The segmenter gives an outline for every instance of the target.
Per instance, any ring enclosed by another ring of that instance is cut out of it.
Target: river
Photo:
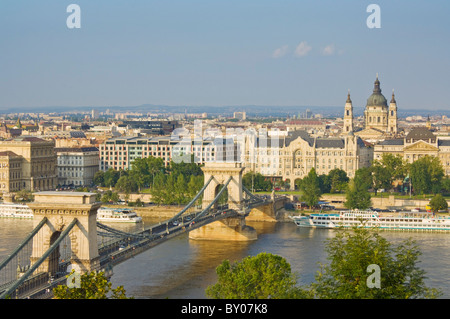
[[[249,255],[255,256],[262,251],[283,256],[290,264],[293,272],[297,273],[300,284],[308,284],[313,281],[316,273],[319,269],[318,262],[327,263],[325,248],[326,240],[335,234],[334,230],[299,228],[290,222],[271,223],[267,222],[251,222],[247,223],[258,231],[258,240],[249,242],[231,242],[190,240],[186,233],[157,246],[115,267],[113,276],[111,280],[113,287],[123,285],[127,295],[139,299],[198,299],[205,298],[205,288],[217,281],[215,269],[223,260],[237,261]],[[444,295],[440,298],[450,298],[450,233],[389,232],[379,233],[394,244],[412,237],[417,243],[422,253],[419,265],[426,273],[427,278],[426,282],[427,286],[441,289]],[[32,221],[0,219],[0,260],[4,259],[10,250],[15,248],[32,229]],[[157,220],[144,217],[144,226],[154,224]],[[131,230],[135,227],[141,229],[143,225],[133,226],[119,226],[122,230]]]

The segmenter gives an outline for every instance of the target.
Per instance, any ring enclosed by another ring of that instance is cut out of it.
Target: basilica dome
[[[374,83],[374,87],[372,95],[367,99],[367,105],[365,106],[380,106],[387,107],[387,101],[383,94],[381,92],[380,83],[377,76],[376,80]]]

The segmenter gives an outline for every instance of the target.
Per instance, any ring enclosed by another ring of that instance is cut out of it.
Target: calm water
[[[205,298],[204,292],[206,287],[216,282],[215,268],[224,260],[237,261],[249,255],[255,255],[261,252],[268,252],[282,256],[290,263],[292,270],[298,274],[300,283],[305,284],[312,282],[318,269],[318,262],[327,262],[324,250],[325,240],[332,237],[336,231],[329,230],[298,228],[292,223],[247,223],[258,231],[258,240],[250,243],[189,240],[187,233],[153,248],[115,267],[111,281],[113,286],[123,285],[128,295],[137,298],[168,298],[172,299]],[[443,298],[450,298],[450,233],[420,233],[382,232],[381,235],[395,244],[410,237],[416,240],[422,252],[419,266],[427,272],[427,286],[443,289]],[[5,219],[0,219],[0,257],[1,261],[32,229],[32,221]],[[145,226],[156,222],[151,219],[144,219]],[[122,225],[123,230],[132,230],[133,226]]]

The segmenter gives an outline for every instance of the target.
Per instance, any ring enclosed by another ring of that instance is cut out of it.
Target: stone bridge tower
[[[31,262],[34,263],[42,256],[65,229],[75,219],[77,219],[76,225],[69,233],[71,252],[71,263],[74,268],[81,272],[87,272],[95,270],[100,270],[98,249],[97,232],[97,210],[102,204],[95,201],[95,193],[75,192],[57,192],[49,191],[34,193],[35,201],[27,205],[33,210],[34,218],[34,228],[46,217],[48,221],[40,230],[33,240]],[[59,249],[56,249],[37,270],[45,272],[54,273],[58,270],[59,256]]]

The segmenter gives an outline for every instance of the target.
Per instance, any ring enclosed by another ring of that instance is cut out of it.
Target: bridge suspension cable
[[[243,191],[249,195],[252,199],[260,199],[259,197],[254,194],[244,186],[242,186]]]
[[[177,219],[192,206],[203,193],[206,188],[210,183],[214,177],[215,176],[211,176],[194,198],[178,213],[174,216],[165,222],[169,223]]]
[[[5,297],[9,295],[29,277],[45,260],[59,245],[61,242],[69,233],[76,224],[78,220],[75,218],[68,226],[60,235],[56,240],[49,248],[30,268],[26,273],[22,276],[12,285],[5,291],[0,295],[0,299],[4,299]]]
[[[101,223],[97,222],[97,227],[107,231],[108,232],[112,234],[108,236],[115,237],[124,237],[122,238],[129,237],[138,237],[143,238],[148,237],[139,233],[129,233],[112,228]],[[100,233],[103,235],[108,235],[105,233]]]
[[[47,217],[44,217],[41,221],[23,241],[6,259],[1,262],[0,266],[0,270],[3,268],[26,246],[30,240],[34,237],[47,221]]]
[[[193,221],[195,221],[197,220],[208,212],[211,207],[216,203],[224,191],[233,178],[234,177],[229,177],[229,178],[217,195],[214,199],[207,207],[194,217]]]

